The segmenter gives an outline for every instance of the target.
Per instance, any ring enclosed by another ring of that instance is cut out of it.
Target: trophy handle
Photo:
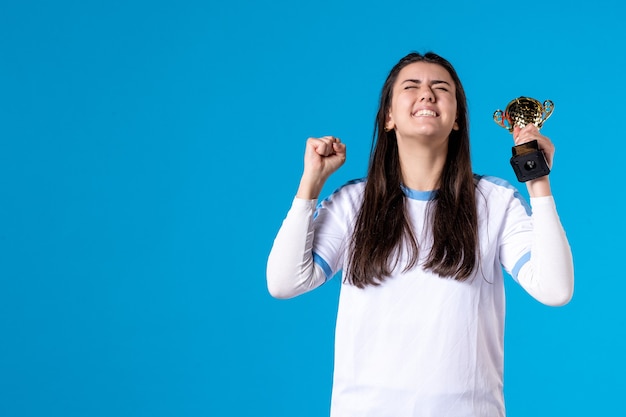
[[[550,100],[545,100],[543,103],[543,112],[541,124],[543,124],[551,115],[554,109],[554,103]]]
[[[511,126],[509,118],[504,111],[500,110],[496,110],[493,115],[493,118],[496,123],[497,124],[502,127],[508,130],[511,130]]]

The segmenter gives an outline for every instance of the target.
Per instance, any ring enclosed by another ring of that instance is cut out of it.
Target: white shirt
[[[370,286],[363,289],[342,283],[335,337],[335,363],[331,409],[331,417],[504,416],[503,381],[503,350],[505,303],[502,268],[540,301],[555,305],[568,302],[573,286],[573,269],[570,250],[551,197],[531,199],[534,214],[514,188],[504,181],[493,178],[482,178],[476,191],[479,220],[480,264],[473,276],[463,282],[437,276],[420,267],[430,248],[430,229],[424,226],[425,212],[435,193],[405,189],[406,202],[413,229],[420,244],[420,265],[407,272],[402,272],[406,259],[402,257],[394,273],[379,286]],[[354,219],[361,205],[364,185],[363,181],[348,183],[313,209],[315,202],[295,199],[276,239],[268,260],[268,286],[272,294],[280,298],[292,297],[315,288],[344,268]]]

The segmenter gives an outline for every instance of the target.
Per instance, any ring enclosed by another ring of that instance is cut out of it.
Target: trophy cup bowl
[[[493,115],[493,119],[498,125],[512,133],[515,126],[522,128],[531,123],[540,128],[543,124],[551,115],[554,109],[554,103],[547,99],[543,103],[533,98],[521,96],[509,102],[504,111],[500,110],[496,110]],[[519,145],[512,148],[513,155],[510,161],[517,177],[520,182],[524,182],[544,176],[549,174],[550,170],[548,166],[542,151],[538,147],[537,140]]]
[[[550,100],[546,100],[542,103],[536,99],[522,96],[510,101],[504,111],[500,110],[495,111],[493,116],[495,123],[513,133],[515,124],[521,128],[531,123],[541,128],[543,124],[551,115],[554,109],[554,103]]]

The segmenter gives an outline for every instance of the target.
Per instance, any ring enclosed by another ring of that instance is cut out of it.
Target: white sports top
[[[393,275],[379,285],[360,289],[349,284],[342,283],[336,327],[334,375],[331,408],[331,417],[445,417],[504,416],[503,381],[503,359],[505,304],[503,268],[532,295],[544,304],[559,305],[568,302],[573,289],[573,269],[571,252],[551,197],[531,198],[533,213],[514,188],[503,180],[487,177],[479,181],[476,193],[479,218],[480,265],[471,278],[463,282],[440,277],[420,268],[430,249],[431,239],[424,220],[427,207],[435,193],[405,189],[410,218],[420,246],[420,266],[402,273],[406,260],[402,257]],[[344,268],[353,223],[362,201],[364,181],[347,183],[314,209],[316,201],[295,199],[274,243],[268,262],[268,289],[277,298],[289,298],[316,288]]]

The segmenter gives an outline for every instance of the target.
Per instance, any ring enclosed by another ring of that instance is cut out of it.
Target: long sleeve
[[[314,235],[313,220],[317,200],[307,200],[295,198],[277,234],[268,258],[266,275],[268,290],[273,297],[282,299],[291,298],[309,291],[323,284],[326,278],[322,268],[313,262],[313,239]]]
[[[531,198],[533,229],[533,237],[530,261],[519,270],[518,280],[520,284],[529,294],[542,303],[551,306],[558,306],[566,304],[571,300],[574,288],[574,270],[572,253],[564,230],[561,224],[556,208],[555,202],[552,196],[545,197]]]

